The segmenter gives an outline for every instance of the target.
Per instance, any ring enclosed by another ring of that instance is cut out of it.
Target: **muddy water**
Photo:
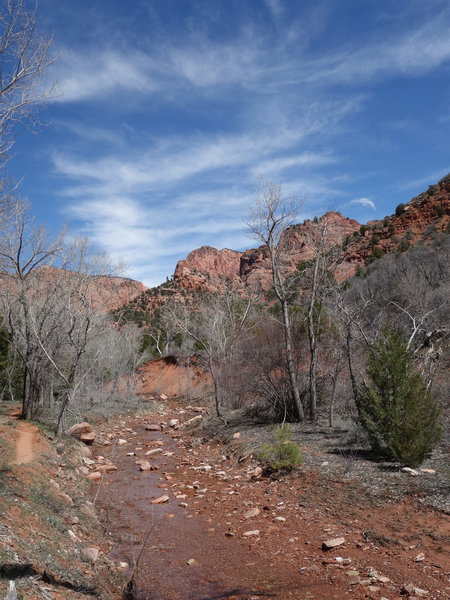
[[[195,513],[191,507],[181,507],[169,487],[179,474],[176,467],[176,456],[179,451],[177,443],[167,433],[146,431],[140,428],[127,446],[115,446],[111,459],[118,468],[117,472],[108,475],[98,495],[97,504],[107,512],[108,528],[116,543],[112,556],[115,561],[129,563],[128,575],[140,554],[138,576],[139,598],[143,600],[200,600],[276,598],[280,600],[291,598],[330,598],[339,597],[311,587],[298,573],[274,571],[269,563],[265,564],[242,544],[241,540],[225,536],[223,531],[211,530],[215,524],[208,521],[207,515]],[[160,467],[155,471],[140,472],[135,462],[137,458],[145,459],[146,444],[157,439],[164,441],[163,450],[173,452],[172,458],[162,453],[150,458],[150,462]],[[151,500],[164,494],[169,495],[169,502],[159,505],[152,505]],[[125,455],[138,447],[142,447],[135,457]],[[166,481],[163,474],[173,474],[173,480]],[[196,563],[189,565],[191,558]]]

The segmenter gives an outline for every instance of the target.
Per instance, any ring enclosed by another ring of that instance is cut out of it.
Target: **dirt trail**
[[[35,453],[34,449],[35,441],[38,431],[37,427],[29,423],[20,423],[18,425],[18,433],[15,444],[15,459],[12,464],[27,464],[34,461]]]
[[[39,445],[40,441],[39,436],[39,430],[35,425],[20,420],[21,412],[21,408],[15,407],[7,413],[9,417],[14,418],[17,422],[15,444],[15,458],[12,464],[17,465],[30,463],[34,461],[36,453],[36,445]]]

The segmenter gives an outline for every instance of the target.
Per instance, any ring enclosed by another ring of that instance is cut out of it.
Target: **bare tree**
[[[204,356],[213,381],[216,410],[218,417],[223,418],[223,373],[227,364],[231,359],[241,337],[245,334],[255,301],[255,297],[239,295],[226,287],[223,294],[202,293],[197,300],[195,308],[190,308],[183,303],[169,304],[166,310],[166,317],[175,327],[193,340],[196,351]]]
[[[37,108],[52,95],[54,89],[46,89],[42,82],[42,75],[46,68],[52,61],[50,50],[53,42],[52,38],[46,39],[39,36],[36,30],[37,1],[31,10],[25,0],[7,0],[0,12],[0,167],[4,164],[13,143],[13,128],[18,122],[33,128],[37,125],[35,117]]]
[[[27,205],[17,200],[15,210],[5,230],[0,249],[0,299],[5,325],[10,335],[11,343],[21,358],[25,371],[23,398],[23,417],[29,419],[33,417],[42,400],[42,395],[47,388],[58,388],[60,403],[57,430],[58,437],[63,431],[65,414],[83,380],[96,363],[92,356],[89,362],[83,360],[92,340],[103,331],[103,326],[108,317],[106,294],[98,284],[98,276],[114,274],[113,266],[105,256],[93,253],[85,240],[74,240],[66,242],[64,232],[52,240],[44,227],[35,225],[27,214]]]
[[[313,262],[311,287],[308,305],[308,312],[307,316],[308,326],[308,332],[310,351],[310,366],[309,385],[310,407],[310,417],[312,421],[316,421],[317,401],[317,359],[319,331],[321,324],[321,316],[323,306],[321,288],[323,285],[327,270],[327,263],[325,251],[326,240],[328,224],[328,220],[325,216],[319,230],[318,238],[315,245],[315,258]]]
[[[51,265],[58,255],[62,247],[63,235],[49,242],[47,231],[41,227],[33,227],[32,221],[27,214],[28,204],[16,200],[8,222],[4,229],[0,249],[0,261],[1,299],[5,325],[10,335],[10,340],[24,365],[23,417],[31,420],[38,400],[39,379],[42,365],[41,354],[36,351],[36,341],[33,335],[31,306],[34,298],[39,298],[32,281],[34,272],[43,264]]]
[[[295,365],[291,321],[289,310],[289,300],[291,293],[287,278],[282,271],[281,265],[283,255],[286,251],[284,233],[293,224],[299,208],[299,203],[297,199],[283,197],[282,186],[266,182],[260,179],[257,188],[255,202],[250,218],[246,223],[248,230],[253,237],[261,242],[267,248],[270,257],[273,286],[276,297],[281,305],[285,339],[286,360],[290,383],[298,420],[304,421],[304,410],[299,390]]]

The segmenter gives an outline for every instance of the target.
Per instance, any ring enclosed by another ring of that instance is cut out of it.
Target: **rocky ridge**
[[[336,280],[342,281],[354,275],[358,269],[362,268],[386,253],[397,251],[401,252],[418,243],[428,244],[433,242],[437,235],[450,231],[450,173],[425,192],[412,199],[409,203],[398,205],[394,214],[383,219],[371,221],[364,225],[337,212],[328,212],[321,217],[291,226],[286,232],[283,241],[287,249],[281,267],[285,275],[292,273],[301,262],[314,259],[315,249],[325,223],[327,227],[325,246],[327,252],[334,247],[339,250],[340,256],[335,272]],[[170,296],[182,301],[187,297],[206,291],[214,293],[220,291],[225,283],[235,288],[267,291],[272,286],[269,254],[265,246],[239,252],[227,249],[219,250],[209,246],[204,246],[189,253],[186,258],[178,262],[172,279],[158,287],[146,290],[125,307],[150,312],[162,306]]]

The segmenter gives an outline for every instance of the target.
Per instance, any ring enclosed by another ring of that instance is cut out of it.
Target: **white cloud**
[[[306,91],[305,85],[314,84],[329,86],[359,83],[399,75],[418,76],[450,61],[449,11],[434,11],[433,16],[419,23],[408,23],[387,34],[379,33],[361,41],[356,37],[333,47],[333,51],[318,56],[313,52],[303,38],[308,38],[308,32],[302,29],[309,20],[306,14],[296,29],[301,32],[302,40],[297,36],[269,37],[254,24],[240,25],[233,39],[225,41],[211,41],[204,32],[198,31],[174,41],[170,40],[163,44],[156,40],[138,48],[123,41],[112,48],[106,37],[82,49],[67,48],[62,50],[62,59],[56,63],[48,74],[51,79],[57,78],[59,82],[56,102],[70,102],[94,100],[110,103],[116,102],[118,93],[131,103],[136,95],[149,97],[157,95],[172,103],[189,102],[191,95],[199,97],[206,91],[216,97],[222,95],[224,87],[232,87],[239,92],[243,90],[261,95],[266,100],[269,92],[284,90],[284,97],[298,96]],[[266,0],[267,7],[276,18],[282,16],[283,6],[280,0]],[[327,21],[321,10],[321,22]]]
[[[129,51],[125,53],[107,49],[94,49],[90,52],[85,51],[79,52],[72,49],[66,49],[62,51],[62,57],[49,72],[49,76],[58,80],[56,95],[53,100],[57,102],[74,102],[93,99],[109,99],[113,102],[113,94],[124,90],[131,94],[140,93],[154,93],[160,89],[160,85],[157,80],[152,74],[152,62],[143,52]]]
[[[424,187],[435,184],[438,181],[443,177],[450,173],[450,165],[445,168],[434,171],[426,176],[415,179],[411,179],[406,182],[399,184],[397,184],[395,189],[399,191],[412,190],[416,190],[423,191]]]
[[[376,207],[375,203],[371,200],[367,198],[360,198],[351,201],[350,204],[359,204],[363,206],[373,208],[371,209],[376,209]]]
[[[118,129],[113,130],[110,128],[91,125],[85,122],[66,120],[56,120],[52,122],[54,126],[74,134],[81,139],[97,142],[105,142],[109,144],[113,144],[118,145],[124,142],[124,136],[122,132],[117,130]]]
[[[350,43],[345,50],[335,49],[332,54],[324,55],[318,59],[309,61],[302,70],[301,78],[311,82],[315,81],[327,84],[356,84],[374,79],[386,78],[396,75],[417,76],[436,68],[450,61],[449,15],[447,10],[415,28],[409,26],[406,32],[400,33],[396,36],[391,35],[388,39],[368,40],[361,48],[354,48]]]
[[[328,164],[336,162],[336,159],[330,155],[330,153],[326,151],[322,153],[316,152],[307,152],[297,155],[275,158],[263,161],[257,164],[252,170],[254,176],[261,174],[266,178],[272,178],[275,174],[277,175],[286,170],[294,168],[317,166]]]
[[[273,15],[275,17],[279,17],[283,11],[283,7],[282,2],[281,0],[265,0],[265,3],[269,10]]]
[[[238,27],[234,38],[219,42],[198,30],[180,39],[170,38],[161,46],[151,39],[145,51],[122,43],[111,49],[106,41],[99,40],[95,51],[67,49],[58,70],[63,95],[55,100],[62,103],[98,100],[102,108],[116,105],[126,121],[130,103],[135,103],[142,115],[142,132],[150,131],[146,145],[140,140],[129,146],[125,133],[118,135],[101,126],[93,128],[74,120],[64,125],[80,138],[109,145],[99,152],[81,155],[76,147],[63,146],[52,154],[54,172],[65,182],[61,195],[70,202],[68,213],[93,240],[112,254],[134,265],[133,275],[148,282],[172,272],[177,259],[199,245],[243,246],[245,237],[240,231],[240,216],[245,216],[252,198],[249,192],[260,172],[267,179],[283,181],[286,194],[306,197],[308,211],[311,203],[318,205],[310,212],[315,215],[327,201],[342,197],[340,182],[328,172],[319,177],[314,170],[343,160],[343,153],[329,150],[334,147],[329,141],[363,105],[365,99],[350,86],[396,75],[417,75],[450,61],[450,39],[448,35],[448,14],[441,12],[428,21],[392,34],[360,40],[348,38],[323,55],[314,55],[305,27],[306,41],[292,35],[274,38],[254,25]],[[170,106],[170,117],[179,120],[187,133],[160,135],[147,127],[146,119],[168,118],[161,103],[155,108],[154,98]],[[284,8],[281,0],[265,0],[276,24],[284,24]],[[350,202],[375,210],[375,203],[368,198],[358,198]],[[197,131],[183,120],[191,115]],[[343,84],[350,87],[350,93],[342,93]],[[335,95],[331,88],[338,85],[340,93]],[[290,23],[290,31],[301,31]]]

